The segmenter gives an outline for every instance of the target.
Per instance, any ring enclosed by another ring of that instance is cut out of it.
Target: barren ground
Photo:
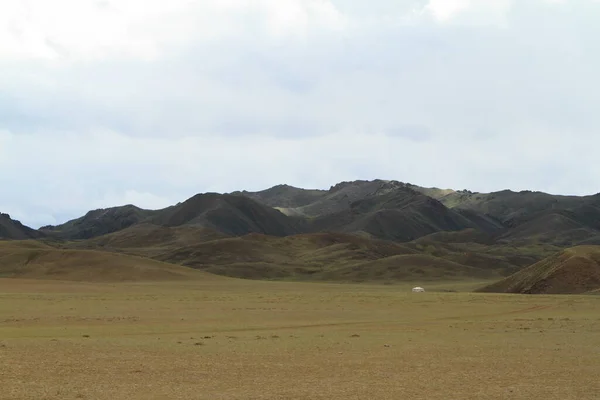
[[[189,283],[85,283],[0,279],[0,399],[217,399],[547,399],[599,399],[600,389],[600,296],[536,296],[433,292],[412,294],[408,285],[348,285],[244,281],[217,277]]]

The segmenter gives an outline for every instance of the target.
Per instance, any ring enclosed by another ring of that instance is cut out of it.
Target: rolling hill
[[[209,241],[229,238],[230,236],[208,228],[190,226],[166,227],[145,223],[141,223],[119,231],[86,240],[68,243],[71,248],[86,249],[93,249],[136,254],[148,257],[152,257],[170,250],[174,248],[179,248]]]
[[[339,233],[318,233],[279,237],[257,234],[251,234],[239,237],[228,237],[214,231],[195,227],[168,228],[142,224],[111,234],[88,240],[69,243],[70,247],[76,249],[95,249],[136,255],[205,270],[223,275],[256,279],[267,278],[342,280],[351,279],[352,272],[341,273],[343,268],[402,255],[425,255],[434,263],[447,261],[477,276],[505,276],[551,253],[551,248],[540,255],[541,250],[536,248],[505,248],[472,242],[457,242],[477,239],[479,234],[474,231],[440,232],[413,242],[402,243],[366,237],[362,235]],[[448,279],[459,278],[461,274],[446,273]],[[421,279],[416,273],[414,279]]]
[[[34,241],[13,241],[0,243],[0,278],[52,279],[70,281],[108,282],[143,281],[188,280],[203,279],[216,279],[217,277],[189,268],[134,256],[89,250],[71,250],[59,249]]]
[[[491,269],[482,269],[468,266],[430,255],[420,254],[407,254],[388,257],[344,267],[334,272],[337,279],[345,279],[355,281],[376,281],[380,280],[393,281],[416,281],[421,282],[457,280],[474,278],[479,279],[485,279],[498,278],[499,274]],[[325,273],[323,277],[329,277]]]
[[[205,240],[185,244],[181,239],[174,241],[169,232],[167,241],[150,246],[139,246],[138,237],[130,234],[114,234],[73,244],[77,248],[97,248],[153,258],[157,260],[178,264],[222,275],[250,279],[284,279],[338,281],[371,281],[458,279],[468,276],[480,278],[500,278],[501,270],[488,265],[473,267],[425,254],[399,243],[342,233],[321,233],[279,237],[257,234],[251,234],[240,237],[218,238],[207,236]],[[100,242],[104,242],[109,247],[102,247]],[[156,232],[160,228],[153,228],[150,232]],[[137,229],[133,227],[127,230],[133,232]]]
[[[182,246],[160,247],[161,251],[152,253],[153,258],[166,262],[179,264],[223,275],[256,279],[267,278],[292,278],[305,279],[319,277],[325,272],[335,271],[340,267],[370,260],[374,260],[400,254],[414,254],[418,252],[399,244],[387,241],[373,240],[353,235],[330,233],[321,233],[279,237],[256,234],[205,241]],[[125,253],[148,256],[148,250],[144,248],[126,248]],[[79,247],[86,244],[80,242]],[[335,275],[329,278],[336,279]],[[123,242],[122,247],[127,246]]]
[[[531,294],[551,294],[584,293],[600,289],[600,246],[577,246],[563,251],[521,270],[510,276],[498,282],[480,289],[481,292],[522,293]]]

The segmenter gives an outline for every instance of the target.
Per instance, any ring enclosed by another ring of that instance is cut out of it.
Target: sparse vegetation
[[[413,296],[408,285],[352,285],[251,281],[223,278],[207,280],[143,283],[88,283],[11,279],[0,279],[0,344],[0,357],[3,363],[0,385],[4,398],[58,400],[76,398],[127,400],[162,398],[207,399],[221,398],[225,392],[230,399],[332,399],[362,398],[375,399],[421,398],[445,400],[449,398],[524,399],[596,399],[598,391],[596,383],[600,362],[598,329],[600,305],[596,296],[532,296],[468,293],[473,283],[447,282],[430,283],[426,295]],[[440,291],[451,287],[462,292],[450,293]],[[194,339],[212,335],[210,341]],[[94,340],[82,338],[82,330]]]

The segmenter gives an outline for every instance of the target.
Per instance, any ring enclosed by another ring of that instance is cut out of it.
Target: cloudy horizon
[[[580,195],[599,193],[600,163],[593,162],[599,144],[600,65],[600,0],[375,0],[371,2],[352,0],[57,0],[0,1],[0,184],[3,189],[0,210],[32,227],[61,223],[95,209],[132,203],[142,208],[157,209],[180,202],[197,193],[265,189],[278,184],[325,189],[341,181],[391,179],[426,186],[487,192],[506,189]]]

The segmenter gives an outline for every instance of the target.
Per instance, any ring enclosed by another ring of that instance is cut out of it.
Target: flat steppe
[[[314,399],[536,399],[577,400],[600,399],[600,295],[518,295],[475,293],[468,292],[486,282],[438,283],[426,286],[427,293],[410,293],[410,285],[328,284],[249,281],[206,275],[205,280],[138,283],[90,283],[43,280],[0,279],[0,399],[130,399]]]

